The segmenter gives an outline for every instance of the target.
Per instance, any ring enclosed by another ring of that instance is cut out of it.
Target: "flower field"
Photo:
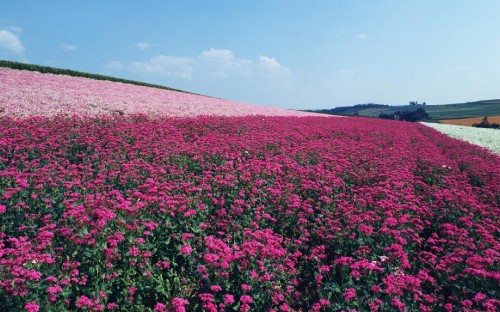
[[[157,115],[172,117],[193,117],[203,115],[230,116],[255,115],[272,116],[313,116],[318,114],[239,103],[215,98],[192,94],[115,82],[52,74],[44,74],[32,71],[0,68],[0,116],[16,116],[20,117],[35,116],[48,116],[80,114],[92,115],[103,114],[111,115],[138,114]]]
[[[457,125],[448,124],[428,123],[422,123],[450,136],[456,138],[467,141],[474,144],[487,148],[496,153],[500,155],[500,133],[497,129],[493,129],[479,128]]]
[[[328,118],[306,113],[255,106],[189,94],[110,82],[0,68],[0,311],[414,311],[497,311],[500,307],[500,157],[480,147],[451,138],[425,125],[388,120],[359,118]]]
[[[290,117],[214,117],[177,118],[142,116],[72,116],[18,118],[6,116],[0,117],[0,300],[4,311],[102,311],[343,311],[495,311],[499,308],[500,214],[500,158],[478,147],[448,137],[421,124],[357,118]]]

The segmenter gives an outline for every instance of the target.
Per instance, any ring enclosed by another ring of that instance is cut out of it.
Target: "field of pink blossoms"
[[[159,114],[90,115],[86,109],[61,115],[40,112],[41,103],[28,101],[48,97],[54,101],[75,98],[70,107],[92,97],[90,87],[80,91],[75,82],[72,92],[28,94],[19,114],[4,111],[0,119],[0,311],[452,311],[497,311],[500,307],[500,157],[484,149],[447,136],[421,124],[378,119],[263,116],[173,118]],[[155,96],[148,95],[130,111],[117,99],[120,110],[133,113]],[[98,90],[104,100],[121,91]],[[29,104],[37,109],[30,114]]]
[[[0,68],[0,116],[52,116],[60,114],[68,115],[77,114],[95,115],[100,114],[137,114],[158,115],[172,117],[193,117],[203,115],[228,116],[256,115],[275,116],[312,116],[317,114],[246,104],[198,95],[120,83],[93,79],[50,74],[43,74],[31,71]]]

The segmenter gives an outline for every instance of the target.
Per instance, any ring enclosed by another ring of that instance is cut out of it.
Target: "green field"
[[[500,100],[489,100],[487,101],[482,101],[458,104],[438,105],[430,105],[425,107],[426,111],[430,114],[433,119],[448,119],[465,118],[476,117],[489,116],[500,115]]]
[[[432,120],[451,119],[476,117],[500,115],[500,99],[462,103],[450,104],[432,105],[416,105],[412,106],[408,105],[400,106],[389,106],[370,108],[360,108],[355,106],[342,108],[341,112],[336,112],[334,108],[330,113],[326,110],[320,111],[323,113],[328,113],[340,115],[352,116],[356,115],[368,117],[379,117],[380,113],[388,114],[392,114],[398,111],[412,111],[422,107],[429,114]]]

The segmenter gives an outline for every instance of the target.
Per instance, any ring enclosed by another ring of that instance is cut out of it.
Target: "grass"
[[[489,100],[487,101],[481,101],[466,103],[457,104],[437,105],[426,106],[426,111],[430,114],[432,118],[437,120],[442,119],[450,119],[467,118],[500,115],[500,100]]]

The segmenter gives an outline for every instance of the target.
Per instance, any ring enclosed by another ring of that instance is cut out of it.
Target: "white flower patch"
[[[470,143],[478,145],[487,148],[496,153],[500,155],[500,130],[495,129],[479,128],[465,126],[455,125],[451,125],[432,123],[421,123],[427,126],[431,127],[439,131],[452,137],[467,141]]]

